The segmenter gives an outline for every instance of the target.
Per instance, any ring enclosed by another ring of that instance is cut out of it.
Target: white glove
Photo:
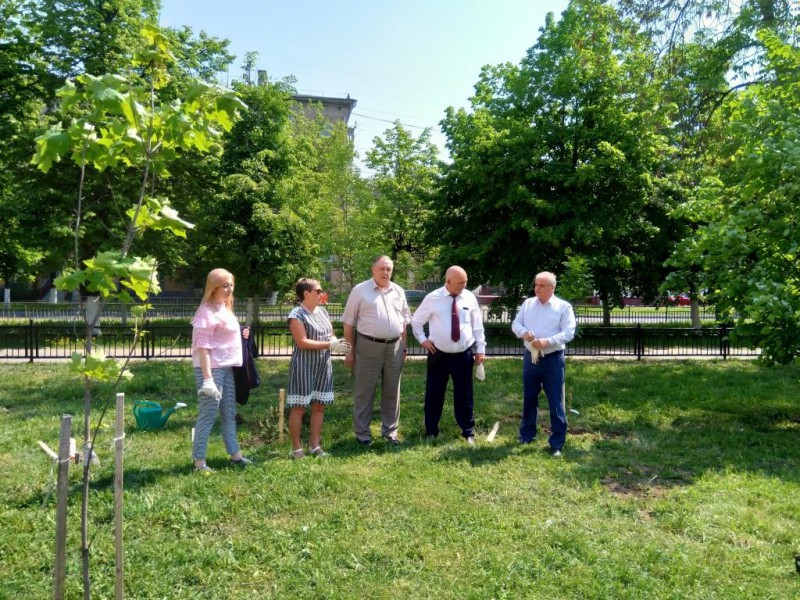
[[[204,379],[201,387],[198,391],[198,396],[213,397],[217,400],[221,399],[221,393],[214,382],[213,378]]]
[[[530,351],[531,355],[531,360],[533,364],[537,363],[541,355],[541,350],[533,346],[533,341],[525,341],[524,346]]]
[[[332,336],[329,348],[332,353],[341,354],[347,354],[351,349],[351,345],[345,341],[337,339],[335,336]]]

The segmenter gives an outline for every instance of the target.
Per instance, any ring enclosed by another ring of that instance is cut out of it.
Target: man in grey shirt
[[[406,326],[412,319],[403,288],[391,281],[393,262],[388,256],[380,256],[372,264],[372,278],[355,286],[349,295],[342,318],[345,340],[352,346],[345,358],[345,365],[354,369],[354,432],[359,443],[366,446],[371,444],[370,420],[378,381],[382,380],[381,401],[381,435],[392,444],[399,445],[397,434],[399,422],[400,382],[406,355]]]

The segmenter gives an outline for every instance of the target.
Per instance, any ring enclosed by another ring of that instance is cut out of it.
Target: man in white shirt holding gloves
[[[523,359],[523,411],[518,440],[522,444],[532,443],[536,435],[539,391],[544,390],[549,405],[551,434],[548,440],[553,457],[560,457],[566,439],[567,422],[564,398],[565,364],[565,346],[575,336],[576,322],[572,307],[569,303],[554,295],[556,276],[549,272],[542,272],[536,275],[534,282],[534,297],[525,299],[511,326],[514,334],[526,343]],[[528,350],[529,346],[538,351],[538,358]]]
[[[476,298],[467,288],[467,272],[459,266],[451,266],[445,274],[445,286],[428,294],[414,313],[411,321],[413,334],[427,354],[427,375],[424,410],[426,437],[430,442],[437,437],[449,377],[453,379],[454,408],[455,418],[465,440],[470,445],[474,444],[473,387],[472,379],[473,365],[484,363],[486,345],[481,311]],[[427,322],[429,326],[429,336],[425,335],[424,326]]]

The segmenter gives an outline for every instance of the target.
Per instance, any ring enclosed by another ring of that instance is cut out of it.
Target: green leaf
[[[161,210],[159,217],[153,226],[153,230],[167,230],[179,237],[186,238],[186,231],[195,227],[195,225],[178,217],[178,212],[169,206],[165,206]]]
[[[57,290],[65,290],[71,292],[79,289],[85,280],[83,271],[79,270],[74,270],[57,277],[54,281]]]
[[[62,156],[70,150],[72,141],[69,135],[59,127],[53,127],[44,134],[36,138],[36,152],[30,162],[35,165],[46,174],[52,166],[53,162],[59,162]]]
[[[131,379],[134,375],[126,369],[123,373],[123,366],[116,359],[107,357],[103,352],[95,350],[84,359],[79,353],[72,353],[71,364],[71,369],[83,376],[97,381],[108,382],[114,381],[121,376],[126,379]]]

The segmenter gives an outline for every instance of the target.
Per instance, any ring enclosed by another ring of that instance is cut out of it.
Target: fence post
[[[145,359],[145,360],[149,360],[149,351],[150,341],[147,339],[148,335],[154,335],[152,331],[150,331],[147,320],[144,320],[141,326],[143,331],[148,331],[148,334],[142,334],[140,338],[140,347],[141,357]]]
[[[26,356],[31,364],[34,360],[34,320],[30,317],[26,337],[26,349],[25,347]]]
[[[727,327],[724,323],[720,328],[720,352],[722,356],[723,360],[726,360],[729,353],[729,340],[727,339],[728,333]]]
[[[637,360],[641,360],[644,353],[644,336],[642,324],[638,322],[635,331],[635,352],[637,356]]]

